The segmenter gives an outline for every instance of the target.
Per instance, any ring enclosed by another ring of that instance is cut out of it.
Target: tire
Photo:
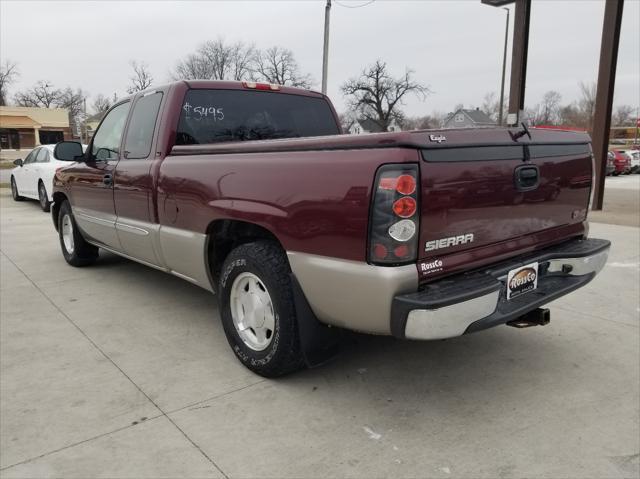
[[[17,185],[13,176],[11,176],[11,180],[10,181],[11,187],[12,197],[14,201],[23,201],[24,197],[20,196],[17,187]]]
[[[78,228],[72,213],[70,205],[68,201],[64,201],[61,206],[58,217],[58,228],[59,238],[63,256],[67,263],[73,266],[78,267],[89,265],[95,262],[98,257],[98,248],[86,242]]]
[[[271,378],[291,373],[304,367],[304,361],[300,346],[297,321],[290,277],[290,268],[285,254],[277,244],[271,241],[258,241],[238,246],[229,253],[224,262],[218,285],[218,295],[219,309],[226,337],[232,349],[240,361],[249,369],[261,376]]]
[[[44,212],[50,212],[51,201],[49,201],[47,192],[44,184],[41,179],[38,183],[38,192],[39,202],[41,207]]]

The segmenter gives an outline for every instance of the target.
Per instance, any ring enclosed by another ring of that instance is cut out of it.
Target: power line
[[[338,1],[339,0],[334,0],[336,4],[346,8],[352,8],[352,9],[364,7],[371,4],[375,2],[377,0],[369,0],[362,4],[353,6],[351,5],[344,4]]]

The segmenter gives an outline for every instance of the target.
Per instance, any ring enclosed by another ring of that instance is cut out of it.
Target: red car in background
[[[609,152],[608,156],[611,157],[613,155],[614,168],[615,168],[612,174],[616,176],[620,174],[631,174],[631,159],[625,153],[618,151],[614,150]]]

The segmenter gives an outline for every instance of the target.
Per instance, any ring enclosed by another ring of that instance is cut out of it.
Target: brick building
[[[69,115],[67,109],[27,107],[0,106],[0,149],[7,150],[31,149],[35,146],[42,144],[52,144],[73,137],[69,124]]]

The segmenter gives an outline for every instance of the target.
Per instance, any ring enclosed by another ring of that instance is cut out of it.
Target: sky
[[[230,42],[243,41],[259,48],[281,45],[293,51],[303,72],[312,74],[315,89],[320,90],[325,0],[256,1],[56,1],[0,0],[0,61],[10,60],[19,63],[20,78],[10,89],[10,95],[41,80],[47,80],[57,87],[80,87],[91,95],[124,95],[131,73],[130,60],[145,61],[149,66],[156,83],[165,83],[178,60],[192,52],[204,41],[221,37]],[[387,62],[392,73],[399,77],[408,67],[415,72],[415,79],[430,87],[432,92],[424,101],[416,97],[407,98],[404,110],[410,116],[426,115],[433,111],[448,112],[456,105],[481,106],[485,93],[499,92],[506,11],[482,4],[479,0],[377,0],[370,3],[366,0],[334,0],[331,12],[331,24],[328,93],[338,111],[345,111],[345,103],[340,91],[341,84],[378,58]],[[526,100],[527,106],[534,106],[548,89],[560,91],[564,103],[578,100],[578,83],[596,81],[605,0],[533,0],[532,6]],[[625,4],[618,61],[614,105],[627,104],[637,109],[640,105],[640,0],[627,0]]]

